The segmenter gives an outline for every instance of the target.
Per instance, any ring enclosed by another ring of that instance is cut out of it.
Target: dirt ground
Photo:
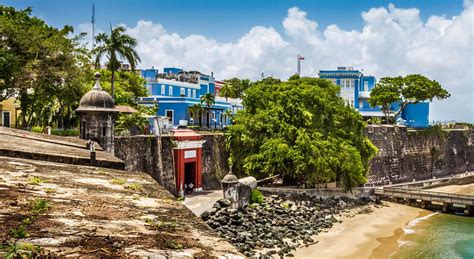
[[[113,257],[193,257],[240,256],[235,248],[212,232],[205,224],[166,190],[145,174],[110,169],[62,164],[13,158],[0,157],[0,252],[0,257],[4,256],[15,247],[20,247],[27,252],[36,249],[40,255],[58,256]]]

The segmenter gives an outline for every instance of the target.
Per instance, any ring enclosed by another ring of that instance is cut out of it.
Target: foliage
[[[30,127],[34,125],[49,125],[54,123],[63,128],[72,126],[78,121],[73,111],[78,107],[80,98],[86,91],[84,86],[88,74],[92,73],[90,68],[89,53],[78,41],[83,35],[71,37],[73,29],[70,25],[60,29],[49,26],[41,19],[31,16],[31,8],[17,11],[13,8],[0,5],[0,78],[0,101],[11,96],[17,95],[20,102],[20,120],[23,127]]]
[[[261,81],[257,82],[245,91],[245,95],[243,101],[245,109],[237,113],[234,117],[234,124],[228,127],[226,134],[228,148],[230,152],[230,161],[236,170],[260,178],[281,174],[288,180],[295,180],[299,183],[307,186],[336,181],[347,190],[366,181],[366,175],[369,160],[376,154],[377,149],[364,134],[365,125],[360,114],[352,108],[345,105],[342,98],[338,97],[339,88],[327,80],[315,78],[306,78],[296,79],[286,82],[271,78],[266,78]]]
[[[145,88],[146,82],[140,75],[135,73],[131,71],[119,71],[115,72],[114,85],[114,94],[115,104],[120,105],[126,105],[130,106],[135,107],[137,106],[136,101],[137,97],[145,96],[149,95],[146,86]],[[112,72],[108,70],[102,69],[98,71],[100,71],[101,75],[101,79],[100,83],[103,90],[111,93],[111,88]],[[94,80],[91,76],[90,81]]]
[[[44,128],[41,126],[33,126],[31,129],[32,132],[38,133],[42,133],[44,132]]]
[[[13,238],[25,238],[29,235],[26,230],[24,226],[22,225],[21,225],[16,229],[10,229],[10,233]]]
[[[250,202],[252,205],[253,203],[262,204],[264,201],[263,194],[257,189],[252,189],[251,193]]]
[[[51,132],[52,135],[65,136],[79,136],[79,130],[76,128],[67,129],[63,129],[55,128],[56,129],[52,129]]]
[[[396,111],[393,117],[396,118],[406,107],[409,103],[416,103],[424,101],[431,101],[435,98],[441,100],[450,97],[450,94],[436,81],[418,74],[413,74],[403,77],[400,76],[391,78],[390,77],[382,78],[377,84],[375,88],[371,91],[371,95],[368,101],[370,105],[374,107],[380,105],[388,123],[390,123],[390,106],[392,103],[399,102],[400,107],[398,111]]]
[[[113,184],[120,185],[124,185],[126,183],[126,179],[122,178],[113,178],[115,179],[111,179],[109,182]]]
[[[141,184],[137,183],[133,183],[125,187],[128,189],[135,191],[140,191],[142,187]]]
[[[45,182],[45,180],[39,177],[31,177],[28,182],[28,184],[33,185],[39,185],[44,182]]]
[[[446,133],[442,128],[440,125],[434,125],[424,129],[418,131],[421,135],[428,136],[434,136],[442,140],[446,137]]]
[[[145,130],[149,123],[147,116],[156,114],[153,110],[148,107],[141,105],[136,106],[137,112],[130,114],[120,114],[116,122],[116,130],[119,135],[124,135],[120,132],[128,132],[129,135],[135,128],[137,132],[142,134]]]
[[[113,29],[112,28],[110,35],[105,33],[101,33],[96,36],[96,40],[98,45],[92,52],[96,55],[95,60],[96,67],[100,68],[100,62],[103,57],[107,57],[108,60],[107,67],[111,72],[111,89],[112,97],[115,96],[114,86],[115,80],[115,73],[120,67],[122,61],[127,61],[130,65],[131,69],[134,70],[138,62],[140,62],[140,58],[135,49],[137,42],[136,40],[125,33],[126,29],[124,26],[119,26]]]
[[[35,199],[30,202],[31,212],[36,213],[40,213],[44,212],[48,210],[50,206],[46,200],[37,198],[38,199]]]
[[[166,240],[165,242],[165,246],[168,248],[177,250],[179,249],[183,249],[184,247],[184,245],[178,242],[171,240]]]
[[[206,93],[206,94],[201,96],[200,99],[201,104],[203,104],[206,106],[207,110],[207,126],[209,129],[210,125],[210,112],[211,106],[215,104],[215,96],[211,93]]]
[[[21,242],[17,242],[13,243],[8,243],[5,245],[0,245],[0,251],[2,251],[6,252],[6,259],[15,258],[36,258],[38,253],[39,253],[43,250],[40,246],[33,244]]]
[[[251,83],[250,80],[246,79],[233,78],[231,79],[224,80],[225,83],[223,87],[221,88],[220,95],[227,98],[242,98],[245,90],[250,87]],[[222,89],[226,88],[224,91]]]

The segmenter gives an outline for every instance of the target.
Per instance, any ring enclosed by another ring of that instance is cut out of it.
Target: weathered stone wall
[[[430,179],[434,177],[442,177],[474,170],[474,147],[472,144],[474,133],[473,129],[459,130],[453,130],[440,132],[432,131],[430,132],[409,130],[405,127],[385,126],[369,126],[366,130],[366,134],[379,149],[379,153],[370,163],[369,182],[377,185],[382,184],[407,182],[415,180],[421,180]]]
[[[331,198],[337,198],[344,197],[353,199],[366,198],[375,198],[374,193],[374,188],[360,187],[362,188],[353,188],[351,192],[348,192],[343,189],[339,188],[332,188],[310,189],[288,188],[262,187],[256,187],[266,196],[277,195],[285,199],[294,200],[303,200],[310,197],[313,198],[320,198],[324,199]]]
[[[170,136],[162,136],[160,144],[156,136],[121,136],[115,138],[115,155],[126,163],[126,170],[131,171],[145,172],[149,174],[167,189],[175,194],[176,186],[175,173],[173,157],[173,144]],[[203,140],[207,141],[203,144],[202,163],[202,186],[204,190],[217,189],[221,189],[220,179],[227,173],[228,169],[227,160],[228,154],[225,148],[224,137],[221,133],[211,135],[203,135]]]
[[[153,136],[121,136],[115,138],[115,156],[121,159],[125,162],[125,169],[129,171],[142,172],[148,173],[150,175],[158,182],[171,192],[175,194],[176,186],[172,148],[171,137],[162,137],[160,143],[157,137]]]

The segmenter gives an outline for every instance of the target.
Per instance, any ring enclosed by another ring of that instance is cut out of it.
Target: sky
[[[302,76],[316,76],[319,70],[334,69],[338,66],[352,66],[378,78],[418,73],[440,82],[452,95],[449,99],[431,103],[430,120],[453,120],[474,122],[474,4],[467,0],[415,0],[385,1],[366,0],[350,1],[242,0],[238,1],[222,0],[169,0],[165,1],[139,0],[131,1],[117,0],[87,1],[67,0],[4,0],[0,3],[18,8],[33,7],[33,15],[44,19],[48,24],[58,27],[73,25],[76,33],[91,32],[91,9],[94,1],[96,13],[96,31],[108,31],[110,25],[125,25],[129,34],[138,40],[137,50],[141,58],[140,68],[177,66],[188,70],[198,70],[207,74],[213,73],[218,80],[236,76],[243,78],[258,79],[263,71],[266,75],[285,79],[296,72],[296,56],[301,53],[305,58],[301,66]],[[90,41],[90,34],[85,40]]]

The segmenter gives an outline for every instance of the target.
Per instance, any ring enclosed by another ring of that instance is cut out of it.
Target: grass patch
[[[42,250],[43,249],[39,246],[34,244],[19,242],[15,242],[17,243],[8,243],[5,245],[0,245],[0,252],[5,252],[6,254],[5,258],[9,259],[10,258],[36,258],[38,255]]]
[[[289,209],[290,208],[290,204],[287,202],[285,202],[281,204],[281,207],[285,209]]]
[[[178,224],[174,221],[165,221],[149,219],[149,218],[145,220],[146,223],[150,225],[159,230],[170,230],[175,231],[178,226]]]
[[[128,189],[135,191],[139,191],[143,188],[142,187],[139,183],[133,183],[125,187]]]
[[[45,193],[49,194],[52,193],[56,193],[56,189],[52,188],[46,188],[44,189]]]
[[[165,242],[165,246],[168,248],[176,250],[181,249],[185,248],[184,247],[184,245],[178,242],[171,240],[166,240]]]
[[[33,185],[40,185],[40,184],[45,182],[45,180],[39,177],[33,177],[29,179],[28,184]]]
[[[25,226],[21,225],[16,229],[10,229],[10,235],[14,238],[26,238],[28,236],[28,232],[26,231]]]
[[[126,183],[126,179],[122,178],[115,178],[113,180],[112,178],[109,182],[112,184],[119,185],[124,185]]]
[[[250,203],[255,203],[262,204],[264,202],[264,198],[262,193],[257,189],[252,189],[251,194]]]
[[[48,210],[50,206],[46,200],[40,199],[35,199],[30,202],[31,212],[36,213],[40,213],[44,212]]]

